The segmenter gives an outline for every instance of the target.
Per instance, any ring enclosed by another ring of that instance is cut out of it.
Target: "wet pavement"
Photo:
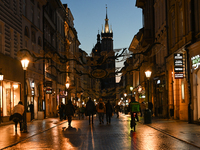
[[[128,115],[121,114],[119,118],[116,118],[116,115],[112,117],[111,124],[106,124],[106,123],[99,125],[98,118],[95,117],[93,125],[89,125],[88,120],[84,119],[80,120],[76,118],[72,121],[72,128],[68,128],[68,124],[66,120],[60,122],[58,118],[52,118],[41,120],[37,120],[27,123],[28,133],[21,133],[18,128],[18,133],[15,133],[14,128],[14,124],[3,125],[5,126],[0,125],[0,149],[17,150],[63,150],[129,150],[193,150],[200,149],[200,126],[195,124],[189,124],[185,122],[173,120],[159,119],[153,119],[151,124],[143,124],[143,120],[137,123],[136,132],[133,132],[130,128],[130,116]],[[64,131],[62,127],[66,127]],[[105,123],[105,117],[104,120]]]

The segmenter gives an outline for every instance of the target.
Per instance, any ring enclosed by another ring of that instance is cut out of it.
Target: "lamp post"
[[[151,76],[151,74],[152,72],[148,70],[145,72],[145,74],[147,79],[148,85],[147,84],[148,88],[147,92],[148,104],[148,110],[149,108],[149,80]]]
[[[131,96],[132,98],[132,94],[133,88],[134,87],[130,86]]]
[[[22,67],[24,71],[24,132],[27,132],[27,121],[26,117],[27,109],[27,102],[26,87],[26,71],[28,67],[29,61],[29,60],[25,58],[26,59],[22,59],[21,61]]]
[[[68,96],[69,94],[68,90],[70,85],[68,81],[67,81],[65,85],[66,85],[67,96],[67,100],[68,100]],[[65,102],[66,104],[66,99]]]
[[[0,72],[0,88],[1,86],[0,91],[0,124],[2,121],[1,115],[1,111],[2,105],[1,107],[2,101],[2,83],[4,75]]]
[[[124,97],[125,104],[126,106],[126,99],[127,93],[124,93],[124,95],[125,99]]]

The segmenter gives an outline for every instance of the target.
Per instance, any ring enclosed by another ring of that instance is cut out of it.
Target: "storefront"
[[[196,43],[189,47],[190,57],[190,63],[192,68],[191,69],[191,96],[192,102],[191,106],[193,117],[193,121],[198,122],[200,121],[200,89],[200,42],[196,42]]]
[[[15,105],[17,105],[21,98],[20,90],[21,84],[21,83],[16,82],[12,81],[4,80],[2,82],[1,80],[0,91],[0,100],[1,106],[0,104],[1,108],[1,115],[3,122],[8,120],[8,117],[13,113],[13,109]]]
[[[188,95],[188,84],[187,79],[186,60],[186,51],[182,48],[181,48],[167,58],[167,66],[168,74],[167,72],[168,78],[167,79],[168,89],[167,87],[168,93],[168,108],[169,106],[168,112],[170,117],[176,119],[188,121],[188,102],[189,104]]]

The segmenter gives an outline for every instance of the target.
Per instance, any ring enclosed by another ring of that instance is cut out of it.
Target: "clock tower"
[[[108,74],[106,76],[99,79],[97,80],[100,80],[100,86],[101,84],[100,90],[101,88],[101,94],[100,94],[102,98],[106,103],[107,100],[114,101],[116,98],[116,93],[115,95],[116,90],[116,86],[115,69],[115,60],[113,56],[115,55],[114,51],[113,50],[113,34],[112,29],[109,25],[108,21],[109,21],[107,13],[107,6],[106,8],[106,15],[105,22],[105,26],[104,28],[102,24],[101,38],[99,33],[98,32],[97,38],[97,42],[95,46],[92,51],[92,55],[93,57],[98,55],[100,59],[99,59],[101,63],[101,65],[97,67],[104,71]],[[103,61],[102,63],[101,61],[102,59]]]

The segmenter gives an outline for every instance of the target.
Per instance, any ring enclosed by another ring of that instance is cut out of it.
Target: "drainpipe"
[[[46,54],[45,50],[46,51],[44,48],[45,48],[45,41],[44,43],[45,38],[44,31],[44,13],[45,7],[47,4],[43,6],[43,46],[42,44],[43,47],[44,53],[43,57],[45,58],[45,52]],[[42,109],[44,112],[44,118],[46,118],[46,96],[45,98],[46,94],[46,90],[43,90],[44,94],[44,102],[45,108],[43,105],[43,100],[42,103]],[[43,60],[43,89],[46,88],[45,81],[45,60],[44,58]]]
[[[187,99],[189,99],[188,108],[188,123],[192,123],[192,115],[191,102],[192,104],[191,95],[191,88],[190,73],[190,62],[189,51],[188,47],[192,45],[194,43],[195,43],[196,40],[195,35],[195,16],[194,7],[195,9],[194,4],[194,0],[191,0],[191,17],[190,15],[191,19],[191,26],[192,38],[191,43],[185,46],[185,48],[187,56],[187,71],[188,77],[187,75],[188,79],[187,77],[188,83],[188,94],[189,98]]]
[[[165,71],[166,69],[165,74],[165,80],[166,78],[165,87],[167,85],[169,81],[166,79],[168,79],[168,75],[167,64],[166,60],[169,55],[169,44],[168,29],[168,6],[167,8],[168,4],[167,1],[169,0],[165,0],[165,11],[166,23],[166,27],[165,25],[166,29],[166,31],[167,37],[166,35],[167,40],[166,38],[167,42],[166,40],[167,44],[166,42],[167,46],[166,44],[167,54],[168,55],[164,58],[165,62]],[[169,111],[169,105],[168,94],[164,95],[168,98],[166,98],[167,100],[167,118],[171,117],[170,116]],[[166,93],[168,93],[168,90],[166,90]]]

